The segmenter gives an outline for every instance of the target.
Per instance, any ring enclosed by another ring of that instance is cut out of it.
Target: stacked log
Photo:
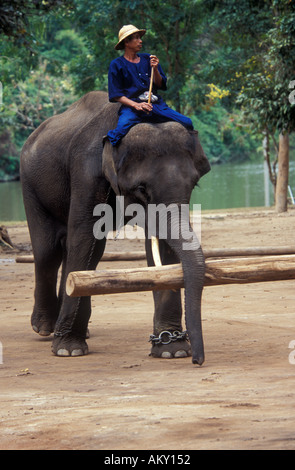
[[[221,248],[205,249],[204,254],[205,258],[218,258],[237,257],[260,256],[278,255],[295,254],[295,246],[282,246],[280,247],[257,247],[235,248]],[[105,252],[101,261],[122,261],[141,260],[146,258],[146,254],[145,251],[136,251],[132,252]],[[20,255],[16,257],[16,262],[23,263],[30,263],[35,261],[33,255]]]

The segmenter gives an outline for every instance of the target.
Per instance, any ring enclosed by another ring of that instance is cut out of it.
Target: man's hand
[[[134,102],[133,108],[137,111],[142,111],[148,114],[148,113],[152,111],[153,107],[152,104],[145,102],[140,103]]]
[[[148,104],[147,102],[142,102],[138,103],[124,96],[120,97],[115,100],[126,106],[128,106],[132,108],[137,111],[142,111],[147,113],[147,114],[152,111],[153,107],[152,104]]]
[[[150,55],[150,64],[154,69],[154,84],[155,84],[157,88],[161,88],[162,84],[162,78],[158,69],[159,61],[158,57],[154,55]]]
[[[150,55],[150,63],[151,67],[155,67],[153,68],[157,69],[159,62],[159,58],[158,60],[157,56],[153,55]]]

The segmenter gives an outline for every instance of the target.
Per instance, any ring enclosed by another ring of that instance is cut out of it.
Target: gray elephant
[[[117,147],[113,147],[107,140],[103,146],[103,138],[109,130],[115,127],[118,118],[117,113],[120,105],[109,103],[107,94],[103,92],[90,92],[68,108],[66,112],[52,117],[44,122],[30,135],[23,148],[21,156],[21,177],[23,196],[35,262],[35,301],[31,322],[34,331],[43,337],[55,332],[51,347],[54,354],[60,356],[74,356],[88,354],[88,347],[86,341],[88,323],[91,313],[91,297],[72,298],[65,293],[65,285],[68,274],[73,271],[95,269],[104,252],[106,241],[105,237],[94,237],[93,229],[98,219],[94,214],[94,208],[99,204],[108,204],[115,211],[117,195],[124,196],[125,207],[135,202],[145,208],[150,204],[179,205],[189,204],[191,193],[199,178],[210,170],[210,166],[198,140],[197,134],[174,122],[155,124],[139,124],[133,127]],[[201,299],[204,276],[204,259],[201,247],[193,242],[191,250],[183,250],[184,239],[171,236],[173,225],[180,224],[167,214],[167,237],[159,241],[162,264],[182,263],[184,276],[187,336],[182,330],[182,308],[180,291],[158,291],[154,293],[154,327],[151,354],[155,357],[179,357],[191,355],[193,363],[203,364],[204,352],[201,322]],[[154,265],[150,236],[145,241],[148,265]],[[62,264],[62,272],[57,295],[57,271]]]

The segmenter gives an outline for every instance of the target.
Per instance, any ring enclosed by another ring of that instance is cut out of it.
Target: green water
[[[265,180],[264,166],[262,161],[261,163],[230,164],[216,165],[212,166],[212,170],[200,180],[199,186],[194,189],[191,200],[191,204],[201,204],[202,210],[220,209],[246,207],[253,207],[268,206],[273,204],[273,191],[267,175]],[[22,199],[20,182],[9,182],[7,183],[0,183],[0,221],[17,220],[26,220]],[[289,183],[295,198],[295,163],[293,160],[290,164]]]
[[[217,165],[213,165],[210,172],[199,181],[199,186],[194,189],[192,196],[191,202],[201,204],[203,210],[248,207],[270,206],[274,202],[272,185],[269,181],[268,173],[265,177],[264,164],[262,163],[227,164]],[[295,191],[295,166],[290,167],[290,179],[293,179],[293,186]]]
[[[0,183],[0,221],[17,221],[26,220],[26,217],[22,199],[22,195],[20,182],[15,181],[11,182]]]

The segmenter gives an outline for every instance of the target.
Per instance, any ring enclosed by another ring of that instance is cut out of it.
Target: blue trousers
[[[113,146],[117,145],[122,138],[126,135],[132,126],[141,122],[159,123],[160,122],[174,121],[178,122],[188,129],[193,131],[193,125],[191,119],[168,107],[164,101],[160,99],[160,103],[153,103],[153,109],[151,113],[139,112],[135,111],[131,108],[126,106],[122,106],[119,111],[119,117],[116,129],[109,131],[107,135],[109,140]]]

